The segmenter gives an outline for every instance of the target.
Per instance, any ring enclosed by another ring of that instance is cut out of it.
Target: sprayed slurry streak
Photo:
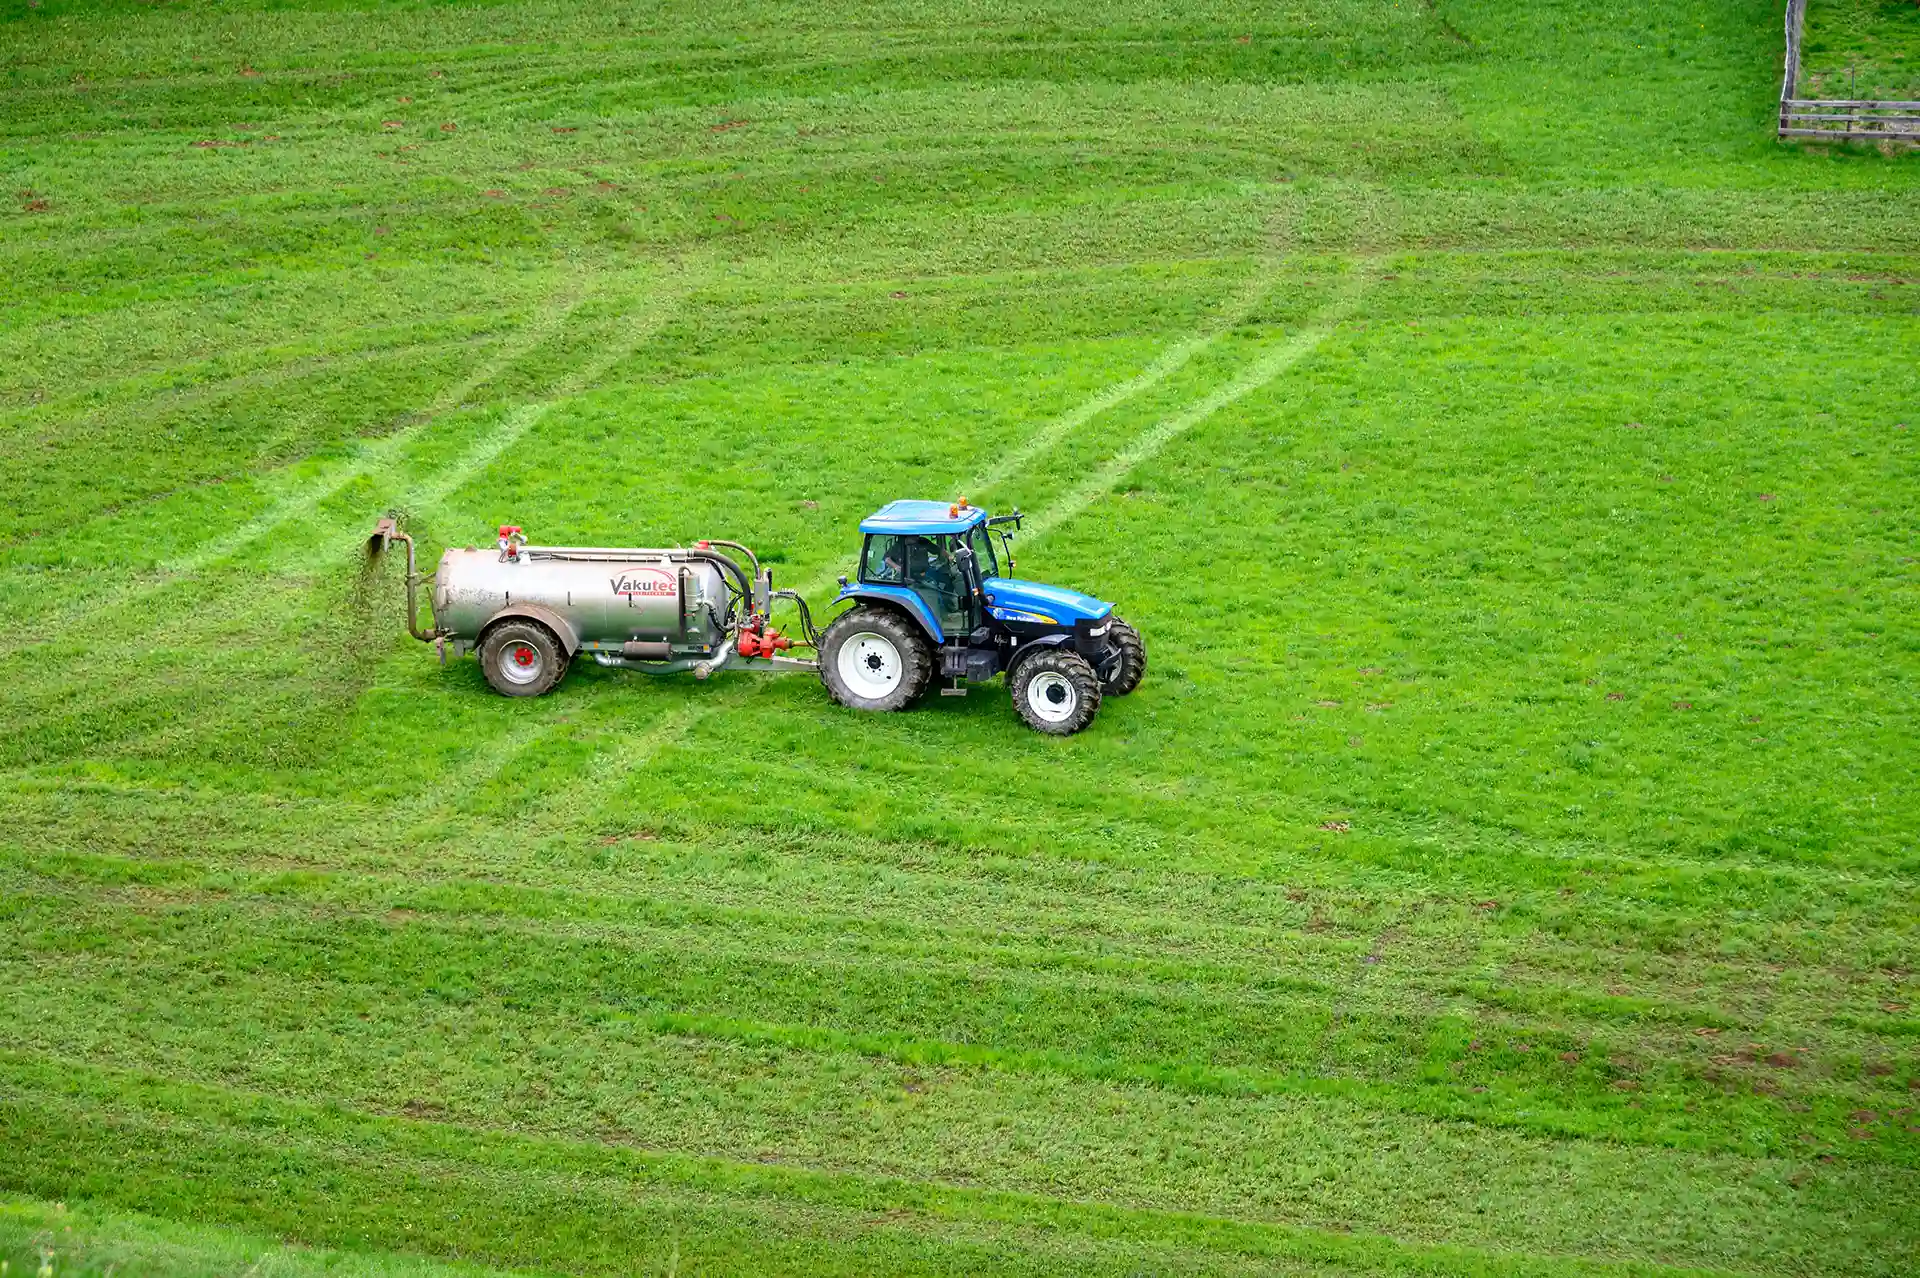
[[[627,320],[617,337],[559,383],[552,398],[517,408],[492,432],[451,463],[432,472],[398,494],[416,513],[425,513],[461,487],[533,428],[551,408],[580,393],[661,329],[690,291],[698,274],[680,268],[659,285],[642,313]],[[455,777],[448,794],[456,796],[472,791],[524,749],[553,730],[557,709],[513,729]],[[402,462],[397,449],[363,454],[353,473],[332,486],[315,488],[299,501],[299,509],[311,510],[363,474],[396,488],[392,476],[368,463],[373,455],[385,461],[390,471]],[[326,529],[323,557],[339,563],[350,559],[364,543],[365,523],[357,521],[349,528],[342,523]],[[237,623],[251,614],[257,602],[258,581],[250,580],[220,591],[205,602],[211,608],[219,599],[229,607]],[[558,327],[579,303],[570,300],[564,309],[527,340],[529,349]],[[113,601],[116,607],[164,586],[166,579],[143,584]],[[258,528],[247,540],[260,536],[299,513],[286,507],[277,508],[281,517]],[[493,374],[484,370],[469,380],[473,386]],[[82,609],[71,615],[85,618],[91,610]]]
[[[498,427],[451,463],[432,472],[401,492],[401,501],[422,515],[458,490],[538,424],[552,408],[577,395],[653,336],[680,305],[692,286],[692,275],[680,274],[660,289],[642,314],[624,326],[618,338],[561,381],[550,398],[514,409]],[[555,731],[562,707],[543,707],[548,712],[508,731],[432,793],[441,797],[419,809],[406,804],[408,812],[432,811],[454,805],[474,793],[493,776],[508,767],[522,751]],[[364,462],[353,474],[329,490],[316,492],[303,505],[310,511],[360,475],[387,478],[381,470]],[[358,547],[365,528],[357,523],[353,528],[328,530],[342,534],[338,544],[328,552],[343,559]],[[528,349],[553,331],[578,304],[576,299],[529,340]],[[398,449],[385,449],[380,455],[390,469],[399,462]],[[475,385],[490,373],[481,373],[472,380]]]
[[[23,446],[44,444],[49,438],[68,436],[80,427],[105,425],[116,415],[138,410],[145,413],[194,407],[291,382],[363,367],[385,361],[416,357],[487,344],[486,335],[413,344],[384,345],[372,348],[298,357],[276,365],[254,369],[177,388],[164,387],[132,392],[115,401],[111,383],[106,393],[110,402],[50,424],[46,431],[9,442],[5,451],[11,454]],[[89,391],[83,389],[60,402],[0,413],[0,422],[10,425],[59,412],[68,403],[84,400]],[[158,374],[151,370],[123,380],[129,383],[152,381]]]

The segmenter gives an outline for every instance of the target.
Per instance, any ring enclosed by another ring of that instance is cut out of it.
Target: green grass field
[[[1810,0],[1803,35],[1801,96],[1920,100],[1920,4],[1914,0]]]
[[[1798,151],[1773,141],[1782,24],[1772,2],[1339,0],[1310,4],[266,5],[0,0],[0,544],[0,1253],[10,1273],[1057,1272],[1912,1274],[1920,1248],[1920,157]],[[840,711],[807,676],[686,680],[577,667],[553,697],[511,702],[403,634],[397,571],[360,553],[374,518],[402,509],[432,555],[512,521],[549,544],[748,540],[818,601],[851,562],[857,519],[894,496],[957,497],[1033,514],[1021,571],[1119,600],[1153,652],[1147,683],[1075,738],[1029,732],[998,685],[896,717]]]

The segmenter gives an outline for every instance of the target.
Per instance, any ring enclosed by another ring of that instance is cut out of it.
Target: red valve
[[[502,525],[499,529],[499,536],[504,538],[509,536],[521,534],[523,530],[521,526]]]
[[[778,652],[793,648],[793,641],[775,629],[762,633],[756,630],[743,630],[738,641],[738,651],[742,657],[772,657]]]
[[[696,542],[696,548],[706,550],[711,549],[711,542],[708,540],[700,540]]]

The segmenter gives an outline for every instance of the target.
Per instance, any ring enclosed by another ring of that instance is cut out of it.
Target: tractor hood
[[[999,619],[1007,621],[1041,622],[1069,626],[1080,620],[1096,620],[1107,615],[1113,609],[1111,604],[1077,591],[1025,580],[991,577],[982,583],[989,609]]]

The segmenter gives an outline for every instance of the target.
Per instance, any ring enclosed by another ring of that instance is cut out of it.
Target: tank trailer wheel
[[[1052,735],[1070,735],[1088,726],[1099,710],[1102,693],[1094,668],[1080,654],[1053,647],[1021,660],[1009,677],[1013,706],[1022,719],[1035,730]]]
[[[905,708],[923,693],[931,681],[933,670],[932,652],[925,638],[909,620],[890,609],[860,606],[838,617],[821,637],[819,648],[819,676],[834,700],[850,708],[874,711],[897,711]]]
[[[481,668],[490,685],[502,695],[517,697],[539,696],[548,692],[560,681],[568,666],[568,654],[552,631],[539,623],[522,620],[508,620],[493,625],[481,636],[478,652]]]
[[[1122,651],[1122,661],[1111,680],[1102,684],[1103,695],[1124,696],[1136,689],[1140,683],[1146,670],[1147,660],[1145,645],[1137,629],[1117,616],[1111,618],[1109,641]]]

